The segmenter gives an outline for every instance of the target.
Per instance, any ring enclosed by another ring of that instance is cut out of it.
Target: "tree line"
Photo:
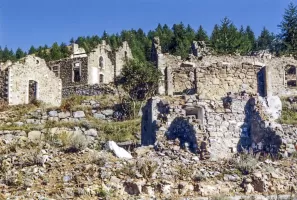
[[[96,35],[92,36],[73,38],[68,42],[72,43],[76,43],[88,53],[104,40],[110,45],[113,50],[119,47],[123,41],[127,41],[132,51],[133,57],[140,61],[148,61],[150,58],[152,39],[156,36],[160,38],[161,47],[164,53],[169,53],[180,56],[185,59],[188,55],[192,41],[204,41],[218,54],[233,54],[248,55],[252,52],[262,50],[268,50],[278,56],[286,54],[295,54],[297,47],[297,8],[294,3],[290,3],[284,13],[282,22],[277,26],[281,29],[279,34],[275,34],[264,27],[260,34],[257,38],[250,26],[242,27],[236,27],[232,21],[226,17],[220,23],[215,25],[210,35],[200,25],[196,30],[189,25],[184,25],[183,23],[175,24],[171,28],[165,24],[163,25],[159,24],[156,28],[145,33],[142,29],[134,30],[124,30],[119,34],[108,34],[105,30],[101,36]],[[48,61],[61,59],[69,56],[71,52],[66,43],[58,44],[56,41],[51,47],[46,45],[37,47],[32,46],[27,52],[19,48],[15,52],[7,47],[3,48],[0,47],[0,61],[10,60],[15,61],[29,54],[34,54]]]

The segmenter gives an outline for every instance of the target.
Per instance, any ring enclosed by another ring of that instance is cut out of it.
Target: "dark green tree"
[[[240,34],[237,29],[231,21],[226,16],[222,21],[220,26],[216,25],[214,29],[211,37],[211,41],[215,51],[220,54],[231,54],[237,52],[240,45],[241,39]]]
[[[20,48],[19,47],[16,51],[15,56],[17,60],[22,58],[26,56],[26,54],[27,53],[23,52],[24,51]]]
[[[280,36],[283,41],[284,45],[285,44],[287,51],[291,52],[296,53],[297,47],[297,6],[292,2],[291,2],[288,7],[285,11],[284,16],[283,14],[283,19],[280,25],[277,26],[280,28],[281,32]]]
[[[207,41],[205,42],[209,41],[209,38],[206,31],[205,31],[201,25],[200,25],[196,35],[195,38],[195,40],[200,41]]]
[[[59,47],[61,54],[61,58],[66,58],[70,56],[71,54],[71,52],[69,48],[65,43],[61,43],[60,48]]]
[[[272,48],[272,43],[275,38],[275,36],[272,32],[271,34],[264,26],[263,30],[262,30],[260,35],[257,40],[257,50],[270,50],[271,52]]]
[[[252,50],[255,50],[256,46],[256,38],[254,33],[251,27],[249,26],[247,26],[245,30],[245,32],[249,40],[252,45]]]
[[[147,99],[155,94],[161,76],[161,72],[155,67],[151,63],[144,61],[132,60],[127,61],[122,70],[119,78],[117,83],[122,86],[124,90],[129,96],[130,99],[133,103],[134,110],[133,117],[137,116],[136,115],[135,110],[136,101],[146,101]]]
[[[62,54],[61,50],[57,42],[55,42],[52,46],[50,50],[50,56],[51,60],[58,60],[62,58],[63,57]]]
[[[28,54],[31,54],[29,55],[34,54],[37,52],[37,51],[34,46],[31,46],[28,52]]]

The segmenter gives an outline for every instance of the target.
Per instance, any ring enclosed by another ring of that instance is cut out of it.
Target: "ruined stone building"
[[[102,41],[102,44],[100,44],[87,55],[83,48],[79,48],[77,44],[73,44],[72,49],[72,55],[68,58],[63,59],[56,61],[52,61],[48,63],[49,67],[56,75],[58,77],[62,79],[63,88],[82,85],[107,84],[114,82],[115,77],[119,75],[121,70],[123,67],[125,60],[132,59],[132,54],[127,42],[123,42],[121,47],[114,51],[111,48],[105,41]]]
[[[153,42],[152,57],[153,61],[163,75],[158,88],[158,94],[163,97],[155,97],[147,102],[147,106],[143,109],[142,128],[142,144],[147,145],[163,143],[161,138],[174,139],[179,139],[181,146],[185,145],[194,151],[198,150],[203,158],[204,153],[213,158],[226,157],[243,148],[252,148],[256,151],[264,150],[271,153],[279,153],[284,139],[291,142],[286,144],[284,152],[290,153],[294,150],[294,146],[297,142],[297,135],[289,133],[285,130],[285,126],[277,129],[276,120],[280,115],[282,107],[280,97],[293,95],[297,94],[296,82],[297,78],[296,70],[297,60],[290,57],[279,58],[268,56],[221,56],[209,55],[208,50],[202,42],[194,42],[188,59],[183,60],[179,57],[161,52],[160,41],[156,37]]]
[[[60,78],[56,77],[54,73],[50,70],[44,60],[33,56],[28,56],[15,63],[12,63],[9,61],[2,65],[0,71],[0,99],[6,101],[10,105],[26,104],[30,103],[33,99],[39,100],[51,105],[55,106],[59,106],[62,98],[61,94],[62,88],[62,82]]]

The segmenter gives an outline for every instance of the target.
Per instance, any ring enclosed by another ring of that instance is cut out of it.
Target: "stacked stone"
[[[107,85],[102,85],[97,84],[93,85],[80,85],[73,87],[63,87],[62,92],[62,97],[65,98],[66,98],[73,95],[88,96],[95,96],[107,94],[115,94],[115,90]]]

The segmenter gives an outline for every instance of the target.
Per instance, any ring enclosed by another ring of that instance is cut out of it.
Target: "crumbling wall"
[[[7,69],[0,70],[0,100],[5,101],[7,101],[8,95],[8,69],[6,68]]]
[[[196,73],[198,83],[197,88],[200,98],[205,99],[214,99],[218,100],[228,92],[236,93],[240,93],[244,91],[255,94],[258,93],[258,86],[262,80],[258,80],[258,74],[263,66],[258,66],[248,63],[224,63],[220,62],[210,65],[211,66],[199,67],[197,69],[197,75]]]
[[[97,84],[93,84],[95,85],[80,85],[68,87],[64,87],[62,90],[62,97],[65,98],[75,95],[84,96],[93,96],[107,94],[115,94],[115,90],[107,85]]]
[[[88,84],[88,58],[86,57],[76,57],[78,58],[68,59],[64,59],[56,61],[52,61],[48,63],[49,68],[52,69],[52,67],[57,66],[58,66],[59,70],[59,78],[61,78],[62,82],[63,88],[68,87],[80,85],[84,84]],[[77,62],[78,63],[80,67],[80,80],[78,81],[74,81],[74,74],[73,70],[74,66]]]
[[[117,77],[119,76],[124,65],[126,60],[133,59],[132,53],[130,48],[128,44],[128,42],[124,41],[122,45],[115,53],[115,77]]]
[[[170,99],[155,97],[150,100],[144,109],[142,121],[142,145],[154,145],[157,147],[167,148],[164,147],[168,140],[178,140],[180,146],[193,152],[199,154],[201,159],[214,159],[231,157],[235,153],[244,149],[249,151],[252,149],[254,153],[269,154],[272,156],[283,155],[287,155],[293,152],[297,141],[296,128],[284,126],[284,131],[281,126],[266,119],[262,112],[263,108],[259,107],[258,95],[252,97],[237,95],[232,95],[233,99],[231,109],[224,108],[222,101],[204,100],[200,100],[194,95],[188,96],[169,98]]]
[[[36,99],[55,106],[59,106],[61,102],[61,98],[62,84],[61,80],[48,68],[45,61],[37,57],[31,56],[27,56],[22,60],[12,65],[8,68],[9,72],[8,84],[9,86],[9,96],[8,101],[10,105],[25,104],[29,103],[29,80],[38,82],[37,83]]]
[[[159,80],[158,90],[158,94],[163,95],[168,95],[168,90],[170,90],[172,89],[168,87],[171,87],[172,83],[172,76],[170,76],[171,69],[175,68],[179,68],[183,62],[180,57],[172,56],[174,55],[164,54],[158,54],[157,65],[158,69],[161,71],[162,75],[160,82]],[[169,79],[167,78],[170,77]]]
[[[282,58],[277,58],[269,60],[267,64],[268,68],[267,69],[267,83],[269,88],[268,91],[271,95],[286,96],[293,95],[297,95],[297,87],[289,87],[286,83],[286,76],[285,72],[287,66],[292,66],[296,68],[297,66],[297,60],[294,59],[290,57],[284,57]],[[297,82],[297,76],[295,72],[295,79]]]
[[[89,77],[88,84],[102,84],[102,83],[106,84],[110,83],[114,81],[114,65],[109,55],[111,51],[111,49],[109,45],[108,46],[104,40],[103,39],[102,44],[100,44],[89,54],[88,59],[88,69],[89,69],[88,73]]]

